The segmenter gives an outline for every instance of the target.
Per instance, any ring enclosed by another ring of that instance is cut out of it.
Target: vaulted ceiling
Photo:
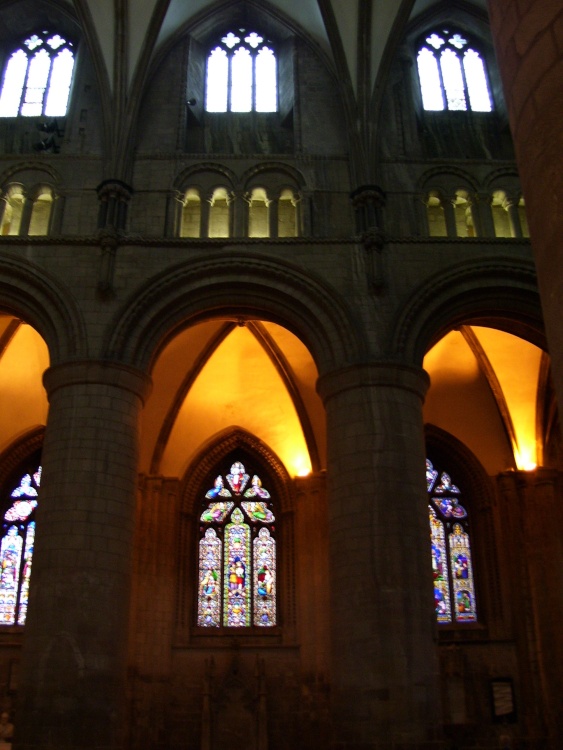
[[[153,389],[141,416],[141,441],[140,472],[153,475],[182,476],[204,447],[220,435],[236,428],[255,436],[278,455],[291,477],[326,468],[326,435],[325,412],[316,390],[317,369],[309,351],[295,335],[275,323],[253,321],[243,325],[235,320],[211,320],[186,329],[172,338],[161,351],[152,368]],[[424,421],[450,433],[471,449],[491,475],[511,468],[528,469],[543,462],[542,449],[549,432],[549,359],[541,350],[521,338],[501,331],[477,326],[463,326],[445,336],[427,353],[424,364],[432,383],[424,407]],[[47,423],[48,404],[41,378],[50,360],[45,342],[31,327],[8,315],[0,315],[0,454],[21,437]]]

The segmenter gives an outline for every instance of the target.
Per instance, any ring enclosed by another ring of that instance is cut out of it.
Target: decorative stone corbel
[[[385,205],[385,195],[379,186],[369,185],[358,188],[352,192],[350,197],[354,208],[356,219],[356,230],[358,234],[366,252],[366,268],[369,285],[377,295],[386,288],[383,251],[386,239],[382,226],[382,210]]]

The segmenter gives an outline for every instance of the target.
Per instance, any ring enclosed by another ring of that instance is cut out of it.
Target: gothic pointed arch
[[[450,617],[449,624],[478,622],[481,628],[485,628],[489,619],[493,618],[498,621],[503,615],[503,603],[493,507],[495,494],[491,481],[481,463],[468,447],[451,434],[435,425],[427,424],[425,428],[426,454],[438,481],[433,483],[433,490],[442,482],[438,476],[444,473],[458,494],[445,491],[440,497],[428,487],[431,519],[433,514],[439,524],[450,524],[449,532],[458,523],[465,527],[460,531],[470,551],[469,561],[472,571],[473,596],[477,601],[472,617]],[[449,496],[463,509],[457,520],[452,513],[444,515],[439,506],[441,498],[447,505]],[[463,572],[458,578],[458,590],[464,590]],[[451,605],[455,611],[458,605],[452,597]],[[446,617],[440,621],[447,624]]]
[[[189,638],[223,628],[235,628],[238,635],[257,628],[261,635],[279,634],[279,627],[293,623],[295,609],[294,592],[290,583],[294,574],[293,551],[293,529],[294,485],[280,459],[257,437],[234,425],[217,435],[203,447],[181,481],[180,505],[181,509],[177,620],[178,638]]]
[[[36,427],[20,437],[0,454],[0,624],[1,628],[25,626],[28,608],[29,588],[33,564],[36,530],[36,512],[39,502],[41,478],[41,455],[44,433],[44,427]]]

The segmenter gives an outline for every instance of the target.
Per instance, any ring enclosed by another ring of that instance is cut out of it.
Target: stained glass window
[[[198,625],[204,627],[271,627],[277,624],[276,554],[275,521],[270,495],[256,474],[250,479],[242,462],[233,462],[225,481],[221,474],[217,477],[212,488],[205,495],[205,508],[200,515],[198,598]]]
[[[460,111],[491,112],[492,104],[485,66],[481,56],[476,50],[470,47],[467,39],[461,33],[453,33],[445,29],[433,33],[425,37],[418,50],[417,63],[423,106],[426,111]]]
[[[205,107],[208,112],[273,112],[277,111],[277,66],[275,54],[270,42],[256,32],[247,33],[246,29],[239,29],[236,33],[229,31],[210,52],[207,59],[207,70]]]
[[[27,38],[10,56],[4,71],[2,89],[0,95],[0,117],[37,116],[57,117],[66,115],[74,65],[73,44],[59,35],[46,31],[42,31]]]
[[[38,493],[41,476],[41,466],[35,472],[21,476],[18,484],[10,493],[10,505],[4,514],[0,547],[0,625],[24,625],[27,613],[29,588],[35,537],[35,512],[38,502]]]
[[[471,549],[466,510],[460,503],[461,493],[447,473],[437,471],[427,458],[426,465],[426,477],[429,500],[429,512],[432,568],[434,583],[434,594],[437,622],[442,624],[477,622],[477,613]]]

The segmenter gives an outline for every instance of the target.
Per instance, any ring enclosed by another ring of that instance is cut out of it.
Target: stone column
[[[477,213],[479,217],[479,226],[481,229],[480,236],[487,237],[496,237],[496,230],[492,210],[492,195],[487,192],[476,193],[475,202],[473,205],[473,214],[474,220]]]
[[[561,83],[563,76],[563,4],[554,0],[520,0],[516,3],[488,1],[490,21],[506,99],[518,166],[525,198],[532,245],[542,301],[542,309],[552,363],[554,383],[561,416],[563,401],[563,327],[561,323],[561,303],[563,292],[563,166],[563,90]]]
[[[509,218],[513,238],[522,238],[523,236],[517,204],[517,198],[511,195],[507,195],[503,205],[506,208]]]
[[[440,714],[427,504],[425,485],[425,449],[423,435],[422,405],[429,381],[423,370],[393,363],[379,363],[353,367],[321,377],[318,388],[327,409],[330,578],[330,612],[332,664],[331,676],[335,748],[345,750],[429,747],[440,728]]]
[[[269,196],[268,209],[269,235],[270,238],[278,238],[278,228],[279,211],[278,213],[280,194],[279,189],[276,193]]]
[[[24,193],[24,199],[21,216],[20,223],[19,234],[23,236],[28,235],[33,207],[33,201],[27,193]]]
[[[128,205],[132,196],[132,188],[120,180],[116,179],[109,179],[104,181],[96,188],[99,200],[98,223],[98,229],[111,229],[121,233],[126,230]]]
[[[561,504],[561,475],[552,470],[539,468],[532,472],[506,472],[499,476],[499,498],[503,519],[503,561],[507,568],[505,572],[505,584],[511,591],[512,620],[519,659],[519,693],[521,705],[519,710],[526,733],[530,736],[541,737],[545,747],[556,749],[563,746],[563,728],[560,721],[561,711],[563,648],[561,636],[561,624],[563,617],[563,570],[559,562],[563,557],[563,540],[561,534],[563,523],[563,508]]]
[[[231,231],[230,236],[238,238],[248,236],[248,203],[244,194],[239,191],[231,193],[230,205],[231,207]]]
[[[129,605],[132,565],[132,543],[136,501],[138,442],[138,414],[149,389],[149,379],[139,371],[113,363],[77,362],[50,367],[43,379],[51,403],[43,453],[43,476],[37,518],[37,536],[18,696],[15,747],[27,750],[54,747],[80,749],[123,747]]]
[[[448,237],[457,237],[457,226],[455,212],[455,196],[442,196],[442,207],[443,205],[447,234]]]

